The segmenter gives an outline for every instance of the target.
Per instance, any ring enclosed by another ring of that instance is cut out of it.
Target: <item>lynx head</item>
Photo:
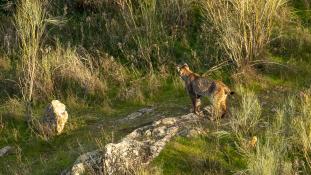
[[[191,74],[191,71],[187,63],[183,63],[185,64],[179,65],[177,66],[177,70],[179,74],[180,77],[185,80],[189,74],[190,72]]]

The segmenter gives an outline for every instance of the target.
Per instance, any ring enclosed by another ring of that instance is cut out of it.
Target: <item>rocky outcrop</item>
[[[1,149],[0,150],[0,157],[2,157],[10,153],[13,149],[11,146],[6,146]]]
[[[68,112],[67,114],[66,108],[64,104],[57,100],[53,100],[48,106],[46,109],[45,113],[42,120],[40,124],[40,130],[43,134],[48,136],[55,135],[59,135],[63,130],[68,119]]]
[[[81,155],[76,161],[73,166],[64,173],[62,174],[71,175],[77,175],[90,172],[96,174],[129,174],[137,169],[150,163],[164,148],[167,143],[174,137],[180,135],[186,135],[202,132],[201,126],[197,123],[202,122],[203,118],[191,113],[180,117],[165,118],[157,121],[151,124],[137,129],[129,134],[118,143],[110,143],[105,146],[103,150],[98,150]]]

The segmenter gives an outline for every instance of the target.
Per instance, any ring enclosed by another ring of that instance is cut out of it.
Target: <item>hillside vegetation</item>
[[[11,154],[0,158],[0,174],[59,174],[73,163],[80,154],[99,148],[110,142],[115,142],[136,128],[156,120],[149,116],[138,123],[125,123],[114,126],[110,124],[141,108],[151,106],[161,115],[174,117],[190,112],[191,102],[184,88],[184,84],[177,74],[176,65],[186,63],[197,73],[215,79],[221,80],[237,93],[230,98],[231,116],[217,121],[210,121],[201,135],[191,138],[178,137],[172,141],[149,166],[139,170],[134,174],[233,174],[272,175],[311,174],[311,2],[307,0],[120,0],[2,0],[0,4],[0,149],[8,145],[15,148]],[[58,99],[66,105],[69,115],[69,119],[62,134],[51,139],[36,133],[33,124],[41,118],[47,105],[54,99]]]

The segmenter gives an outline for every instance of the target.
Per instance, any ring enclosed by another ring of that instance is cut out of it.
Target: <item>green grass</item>
[[[25,110],[20,99],[21,95],[14,83],[10,84],[8,80],[18,81],[19,76],[18,71],[19,54],[16,49],[16,41],[6,41],[1,34],[15,33],[11,25],[12,14],[1,10],[0,15],[4,22],[0,27],[0,43],[10,43],[10,48],[0,45],[0,77],[1,85],[0,124],[0,148],[9,145],[15,146],[14,153],[0,159],[0,174],[58,174],[73,163],[80,154],[102,147],[109,142],[116,141],[136,128],[156,120],[156,117],[148,115],[137,123],[128,123],[112,126],[111,122],[124,117],[128,114],[146,106],[155,106],[157,113],[167,116],[178,116],[189,112],[190,100],[185,91],[181,80],[177,78],[174,67],[175,63],[188,62],[196,72],[203,73],[224,57],[223,51],[216,42],[217,38],[209,23],[204,23],[202,12],[198,4],[189,4],[186,0],[164,2],[153,7],[160,11],[153,12],[151,6],[135,11],[134,19],[130,19],[129,11],[120,9],[116,4],[94,9],[90,5],[79,9],[73,1],[65,5],[61,0],[52,2],[46,9],[51,16],[57,16],[66,22],[59,26],[48,25],[40,49],[45,50],[51,47],[51,51],[38,51],[40,58],[53,62],[57,58],[63,61],[67,58],[76,58],[79,70],[71,74],[71,79],[65,76],[61,77],[60,81],[52,79],[55,83],[49,97],[40,97],[34,104],[34,115],[37,119],[42,116],[49,99],[57,98],[66,104],[69,117],[64,133],[46,141],[30,129],[25,122],[24,114]],[[206,127],[209,132],[205,135],[189,138],[179,137],[170,142],[150,166],[163,174],[232,174],[236,173],[259,174],[263,171],[265,175],[281,168],[274,161],[278,159],[280,164],[293,169],[295,160],[303,161],[306,167],[300,165],[299,169],[306,174],[310,173],[311,166],[308,168],[310,150],[308,137],[309,113],[304,114],[301,103],[296,98],[292,112],[289,97],[295,98],[311,84],[311,47],[310,9],[306,5],[304,0],[292,0],[289,7],[294,9],[294,20],[288,23],[284,29],[278,26],[273,30],[282,30],[282,37],[274,40],[265,47],[263,57],[282,65],[272,64],[256,67],[255,71],[245,75],[233,76],[235,72],[230,65],[209,75],[213,78],[222,80],[236,91],[239,86],[243,86],[247,91],[252,91],[258,99],[261,107],[261,120],[254,131],[245,134],[240,138],[235,135],[228,123],[233,119],[225,119],[218,125],[210,122]],[[102,94],[86,91],[82,85],[87,85],[93,78],[107,85],[108,90]],[[241,100],[245,92],[237,91],[236,95],[230,98],[233,108],[240,110]],[[256,149],[246,149],[245,144],[255,134],[260,139]],[[150,59],[155,66],[153,74],[145,74],[150,71],[139,60]],[[52,77],[57,73],[59,64],[46,69],[44,73]],[[278,123],[279,111],[285,111],[282,121]],[[89,77],[78,76],[77,72],[84,71]],[[120,49],[118,43],[127,43]],[[288,147],[281,148],[279,142]],[[132,94],[123,93],[134,90]],[[112,62],[110,56],[114,56]],[[280,133],[275,135],[270,133]]]
[[[151,116],[137,123],[129,125],[114,126],[110,123],[117,119],[124,117],[130,113],[135,111],[140,108],[150,105],[154,106],[158,112],[167,116],[175,116],[179,114],[188,112],[184,108],[190,101],[183,90],[177,90],[176,95],[172,97],[174,86],[171,79],[163,87],[162,93],[147,100],[146,104],[138,104],[127,102],[119,102],[109,106],[105,106],[98,104],[84,102],[80,100],[68,99],[64,102],[67,106],[67,110],[69,114],[69,119],[63,134],[46,141],[41,138],[35,133],[30,130],[24,120],[23,115],[22,105],[16,105],[15,109],[11,109],[12,105],[6,105],[0,112],[3,124],[6,127],[0,131],[0,147],[12,145],[21,152],[4,157],[0,164],[0,173],[7,174],[19,173],[24,165],[28,170],[21,174],[58,174],[63,170],[70,166],[80,154],[96,149],[112,141],[117,141],[123,136],[142,124],[151,122],[153,119]],[[38,104],[35,109],[35,113],[38,118],[43,114],[45,108],[45,104]],[[22,160],[17,160],[20,155]],[[21,166],[16,166],[17,162]],[[19,103],[13,100],[14,103]],[[6,168],[8,166],[13,168]]]
[[[311,10],[311,5],[310,1],[300,0],[292,0],[291,2],[293,5],[295,9],[297,14],[298,14],[300,18],[303,22],[303,24],[309,27],[311,26],[311,13],[310,8]]]
[[[12,103],[3,108],[1,113],[2,119],[6,128],[1,131],[1,137],[6,139],[0,139],[0,147],[10,144],[21,149],[22,152],[5,157],[0,163],[1,174],[12,174],[26,168],[23,174],[58,174],[73,163],[78,156],[84,152],[91,151],[111,141],[112,130],[114,134],[116,141],[139,125],[124,125],[117,128],[111,128],[108,122],[123,117],[136,110],[147,105],[152,105],[157,106],[159,111],[163,112],[168,116],[174,116],[187,113],[190,106],[190,100],[185,91],[180,81],[170,77],[161,87],[156,95],[149,96],[144,103],[138,103],[127,101],[124,102],[116,100],[107,105],[106,103],[98,104],[91,99],[81,99],[78,97],[71,97],[64,100],[69,113],[69,121],[63,134],[47,141],[43,140],[29,130],[24,122],[23,115],[23,110],[15,110],[21,108],[17,102]],[[180,137],[169,143],[159,157],[155,159],[151,166],[158,167],[163,174],[232,174],[235,172],[244,171],[247,167],[247,159],[236,145],[237,140],[233,137],[222,137],[218,138],[213,135],[213,127],[208,126],[211,130],[208,135],[194,138],[184,138]],[[261,102],[265,102],[263,113],[266,119],[272,119],[274,114],[271,110],[283,101],[286,96],[304,87],[298,81],[303,81],[303,78],[298,80],[292,76],[286,77],[286,69],[279,70],[276,72],[272,69],[268,69],[258,74],[259,79],[255,78],[245,84],[247,88],[255,92],[258,96]],[[37,104],[35,112],[38,116],[42,115],[45,104]],[[237,94],[232,100],[238,100],[241,94]],[[17,103],[16,108],[10,109],[13,103]],[[13,167],[13,170],[4,168],[8,166]],[[16,137],[11,133],[17,133]],[[21,160],[17,159],[21,154]],[[236,105],[235,101],[232,105]],[[225,127],[221,129],[229,129]]]
[[[211,136],[202,136],[204,137],[186,138],[178,137],[172,142],[167,145],[164,151],[162,151],[158,157],[152,163],[160,167],[164,174],[226,174],[230,174],[236,171],[241,168],[245,168],[246,163],[244,159],[238,153],[232,140],[225,138],[214,138]]]

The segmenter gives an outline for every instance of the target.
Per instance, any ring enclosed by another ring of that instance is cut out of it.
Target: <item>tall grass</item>
[[[239,172],[240,174],[263,175],[287,174],[288,175],[293,174],[293,164],[289,157],[290,149],[292,146],[289,137],[291,132],[290,122],[287,111],[287,107],[280,106],[280,108],[267,122],[267,118],[263,116],[263,110],[258,98],[253,92],[244,87],[241,86],[237,88],[238,94],[241,94],[240,102],[238,107],[232,110],[232,117],[230,120],[230,131],[234,136],[238,150],[242,154],[246,160],[246,169]],[[255,136],[257,141],[253,142],[253,141]]]
[[[92,93],[96,92],[100,94],[103,94],[106,89],[106,85],[104,81],[102,81],[98,78],[99,74],[98,69],[95,68],[92,61],[92,57],[86,53],[84,53],[84,56],[78,54],[76,50],[74,49],[68,48],[63,50],[62,48],[58,48],[56,49],[61,49],[61,55],[56,55],[55,54],[53,58],[50,59],[57,61],[54,65],[55,69],[55,72],[53,73],[54,77],[58,77],[64,79],[68,81],[72,80],[76,82],[88,93]]]
[[[177,41],[180,34],[178,32],[185,24],[187,13],[191,6],[190,5],[191,1],[182,0],[166,1],[159,1],[153,0],[149,1],[137,0],[139,1],[128,0],[122,1],[122,6],[113,9],[116,14],[112,19],[110,16],[104,17],[105,25],[105,32],[109,42],[109,45],[115,53],[120,53],[120,57],[125,59],[128,64],[132,64],[137,68],[144,68],[146,72],[151,73],[157,70],[159,70],[162,65],[167,64],[174,63],[176,59],[171,51],[174,50],[174,45]],[[172,19],[172,14],[177,18]],[[177,23],[173,27],[172,24]]]
[[[230,1],[224,0],[217,1],[209,0],[202,0],[202,6],[205,12],[207,23],[212,25],[207,25],[204,27],[210,27],[214,28],[214,32],[219,36],[218,45],[224,50],[226,58],[233,62],[238,69],[246,68],[264,58],[265,49],[269,43],[274,38],[271,38],[274,27],[278,15],[286,5],[287,0],[234,0]]]
[[[233,132],[238,138],[242,138],[249,137],[253,136],[255,134],[259,124],[262,117],[262,108],[258,99],[255,93],[252,91],[241,86],[237,88],[238,94],[242,95],[241,96],[241,100],[238,108],[233,108],[232,111],[232,116],[230,121],[230,125]]]
[[[246,97],[242,96],[241,105],[234,115],[230,122],[231,130],[235,137],[238,149],[247,161],[247,169],[240,172],[240,173],[251,174],[260,174],[264,175],[271,174],[294,174],[299,172],[303,174],[310,174],[311,170],[311,156],[310,158],[311,149],[311,89],[302,91],[296,96],[291,96],[285,99],[283,104],[280,104],[275,114],[271,117],[267,118],[263,117],[260,111],[261,107],[254,107],[258,101],[255,96],[247,95]],[[250,146],[248,141],[252,135],[259,137],[255,147],[256,148]],[[244,114],[250,115],[255,119],[248,118],[248,122],[245,122],[244,118]],[[253,101],[255,105],[249,105],[250,100]],[[260,117],[256,117],[257,114]],[[237,116],[243,116],[240,118]]]
[[[96,58],[90,54],[83,48],[71,47],[65,47],[58,43],[57,43],[54,49],[46,49],[40,63],[41,73],[38,77],[37,87],[43,98],[51,98],[55,96],[69,96],[77,93],[81,97],[85,96],[96,97],[96,99],[104,99],[109,101],[111,93],[113,96],[111,100],[131,101],[137,103],[143,103],[147,97],[151,97],[158,91],[161,86],[162,81],[164,82],[167,77],[167,73],[157,74],[149,74],[142,76],[142,73],[134,67],[128,67],[121,64],[113,57],[106,53],[102,54],[98,54]]]
[[[35,86],[34,84],[37,78],[38,64],[38,60],[40,56],[39,50],[42,43],[42,37],[44,33],[46,25],[45,18],[46,20],[46,12],[44,6],[43,1],[37,0],[19,0],[17,4],[16,15],[14,16],[16,29],[19,37],[20,46],[21,68],[21,73],[20,82],[22,95],[26,106],[26,112],[27,120],[30,121],[32,116],[31,105],[33,98],[33,94],[35,90]]]
[[[277,145],[271,141],[268,140],[266,143],[262,144],[262,143],[258,144],[255,152],[252,152],[248,154],[247,165],[247,174],[254,175],[289,175],[293,174],[292,166],[291,162],[286,161],[287,157],[287,155],[284,151],[284,145]],[[280,146],[282,147],[277,147]]]
[[[258,143],[257,143],[255,151],[249,150],[245,153],[248,160],[247,168],[248,166],[247,173],[255,175],[259,174],[262,175],[273,175],[280,174],[289,175],[294,173],[293,168],[293,163],[288,159],[289,155],[288,150],[290,147],[290,143],[287,137],[288,127],[288,120],[284,114],[284,109],[277,110],[277,112],[273,121],[267,125],[267,127],[260,138]]]
[[[50,47],[43,44],[43,39],[45,34],[47,13],[43,1],[37,0],[19,0],[14,18],[20,45],[19,52],[21,60],[20,65],[20,84],[22,88],[23,100],[27,107],[27,117],[31,116],[31,104],[34,99],[42,101],[56,97],[61,98],[65,96],[73,100],[72,104],[68,103],[71,109],[89,108],[88,104],[83,101],[88,94],[94,97],[105,97],[110,95],[111,99],[115,99],[128,102],[143,103],[147,101],[146,97],[153,97],[162,98],[160,92],[162,84],[171,73],[169,67],[177,62],[188,61],[192,63],[199,63],[207,57],[217,58],[218,54],[224,58],[230,59],[240,69],[253,65],[261,61],[265,55],[266,48],[274,37],[278,37],[278,33],[274,33],[274,25],[278,22],[280,14],[286,6],[286,0],[218,0],[201,0],[204,12],[193,8],[193,4],[197,5],[197,1],[187,0],[151,1],[139,0],[76,0],[84,9],[89,8],[96,9],[92,13],[72,10],[66,5],[53,9],[60,12],[65,11],[71,23],[67,24],[68,30],[62,30],[57,38],[61,40],[62,44],[49,40]],[[278,111],[269,122],[265,121],[266,114],[256,94],[244,88],[238,88],[237,96],[241,95],[241,101],[233,111],[230,121],[230,129],[239,148],[238,149],[247,161],[245,173],[250,174],[292,174],[296,157],[302,163],[297,166],[303,173],[310,174],[311,167],[310,154],[311,149],[310,92],[303,92],[300,99],[289,100],[287,105]],[[23,136],[19,124],[12,121],[13,128],[6,133],[4,139],[6,144],[12,140],[24,147],[24,140],[33,142],[32,138],[28,139],[28,135]],[[14,98],[7,102],[2,109],[4,120],[9,116],[20,116],[24,110],[20,105],[20,101]],[[19,171],[26,167],[24,174],[32,173],[33,164],[40,169],[35,160],[30,160],[34,162],[16,161],[22,165],[11,170],[13,174],[24,173]],[[180,79],[172,79],[173,87],[181,92],[172,91],[169,95],[184,94],[183,84]],[[4,43],[9,58],[11,56],[13,45],[8,38]],[[161,170],[138,170],[137,174],[162,174]],[[309,32],[308,35],[299,34],[306,44],[296,43],[302,49],[309,44]],[[247,146],[247,141],[254,136],[259,139],[255,147]],[[206,169],[203,158],[196,158],[191,156],[188,161],[198,161],[200,166]],[[10,70],[15,68],[12,61],[0,61],[0,67],[9,67],[5,64],[11,64]],[[82,125],[95,124],[91,114],[90,119],[81,120]],[[69,122],[70,132],[79,129],[79,124]],[[3,122],[0,114],[0,132],[10,124]],[[62,161],[57,163],[57,171],[70,163],[65,160],[61,168]],[[76,43],[71,41],[71,34],[82,37]],[[17,157],[25,157],[33,155],[33,148],[30,153],[18,154]],[[216,146],[225,146],[231,153],[231,144],[216,144]],[[200,20],[202,13],[207,16],[203,25]],[[206,50],[200,46],[201,42],[211,46]],[[223,156],[230,161],[233,156],[227,154]],[[86,111],[81,109],[76,115],[83,115]],[[54,1],[58,5],[62,6],[63,1]],[[293,39],[299,38],[296,31]],[[93,113],[99,116],[96,111],[90,108]],[[88,43],[89,50],[84,49]],[[63,138],[72,143],[68,137]],[[98,117],[95,122],[103,119]],[[207,35],[213,38],[203,38]],[[53,144],[58,144],[57,138]],[[284,47],[289,48],[281,41]],[[62,151],[60,157],[63,161]],[[95,98],[90,98],[93,103]],[[208,34],[200,32],[212,32]]]
[[[290,126],[292,132],[292,136],[291,138],[295,148],[299,151],[301,155],[306,167],[305,168],[306,173],[310,173],[311,171],[311,155],[310,157],[311,149],[311,89],[304,91],[300,92],[300,97],[297,99],[293,101],[287,106],[288,108],[287,112],[292,116]]]

